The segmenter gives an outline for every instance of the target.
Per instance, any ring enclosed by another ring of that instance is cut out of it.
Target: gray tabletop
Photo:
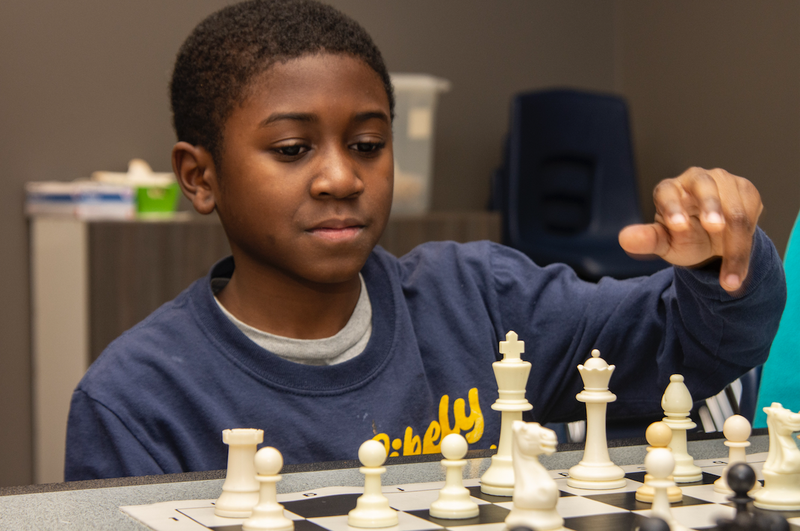
[[[163,501],[216,498],[220,495],[225,471],[89,481],[0,489],[0,530],[143,530],[147,528],[120,511],[119,506],[147,504]],[[290,466],[285,467],[282,480],[278,485],[279,492],[298,492],[328,486],[363,486],[363,477],[358,471],[358,462],[345,462]],[[444,480],[444,473],[437,456],[422,456],[422,460],[409,458],[397,458],[388,460],[382,482],[387,485]],[[541,461],[548,469],[566,469],[578,463],[584,453],[578,445],[561,447],[553,456],[542,456]],[[695,459],[704,459],[726,457],[728,453],[722,438],[689,441],[689,450]],[[613,461],[620,465],[641,464],[647,452],[642,443],[610,447],[609,453]],[[468,465],[463,473],[466,478],[477,478],[489,467],[491,452],[478,451],[468,453]],[[768,448],[767,435],[756,435],[750,438],[751,444],[748,453],[766,452]]]

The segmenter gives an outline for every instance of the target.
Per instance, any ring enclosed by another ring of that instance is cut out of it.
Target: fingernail
[[[679,225],[684,224],[687,222],[686,218],[683,214],[677,213],[679,214],[674,214],[670,216],[670,222],[675,225]]]
[[[740,280],[739,276],[734,274],[731,274],[725,277],[725,281],[728,286],[732,288],[738,288],[740,285]]]
[[[706,219],[708,223],[716,224],[720,224],[724,222],[723,218],[722,217],[718,212],[712,211],[713,212],[708,212],[706,215]]]

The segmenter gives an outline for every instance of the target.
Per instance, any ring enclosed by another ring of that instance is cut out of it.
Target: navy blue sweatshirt
[[[286,463],[355,459],[360,444],[371,437],[384,443],[392,456],[439,452],[440,439],[452,432],[461,432],[473,448],[488,448],[498,443],[501,415],[489,408],[499,396],[491,364],[499,359],[498,344],[511,329],[527,344],[523,358],[532,363],[526,395],[534,409],[523,418],[540,422],[575,420],[585,415],[584,405],[574,398],[583,387],[576,367],[597,347],[607,363],[617,365],[609,386],[618,399],[609,405],[609,417],[621,419],[659,415],[661,396],[673,373],[683,374],[695,400],[713,395],[751,367],[765,362],[787,296],[781,262],[769,239],[759,230],[755,235],[749,275],[741,293],[733,298],[718,285],[718,269],[669,268],[652,276],[624,281],[605,279],[596,284],[580,281],[566,265],[540,267],[513,249],[486,242],[459,245],[451,242],[425,244],[399,259],[377,247],[362,270],[373,309],[373,332],[365,351],[351,360],[332,366],[308,366],[287,361],[253,344],[217,307],[209,279],[230,276],[234,267],[231,257],[216,264],[210,273],[112,343],[90,368],[73,395],[68,428],[65,478],[69,480],[224,469],[228,450],[222,442],[221,431],[230,428],[263,428],[265,444],[280,449]]]

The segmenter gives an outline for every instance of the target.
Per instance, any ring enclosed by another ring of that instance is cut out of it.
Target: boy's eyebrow
[[[259,123],[259,127],[265,127],[278,121],[287,120],[306,122],[317,122],[317,116],[311,113],[274,113]]]
[[[356,114],[354,120],[359,123],[367,121],[373,119],[378,119],[388,124],[390,120],[387,114],[381,111],[369,111],[365,112]]]
[[[317,115],[312,113],[274,113],[259,123],[259,128],[267,127],[273,123],[284,120],[298,121],[312,123],[319,121]],[[390,120],[387,114],[381,111],[369,111],[360,113],[354,115],[354,122],[361,123],[374,119],[380,120],[388,124]]]

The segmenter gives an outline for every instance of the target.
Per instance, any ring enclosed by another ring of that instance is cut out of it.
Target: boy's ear
[[[215,195],[218,190],[216,171],[213,158],[207,150],[200,146],[195,146],[187,142],[181,141],[174,145],[172,152],[172,162],[174,174],[183,193],[192,203],[196,211],[201,214],[209,214],[215,209],[216,201]]]

